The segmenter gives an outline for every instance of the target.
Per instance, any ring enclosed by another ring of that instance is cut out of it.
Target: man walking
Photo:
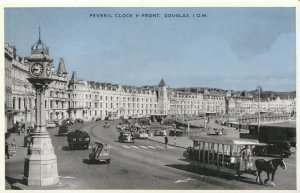
[[[165,135],[165,148],[167,148],[168,142],[168,138],[166,133]]]

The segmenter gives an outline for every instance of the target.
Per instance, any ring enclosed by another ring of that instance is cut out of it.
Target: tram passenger
[[[244,147],[241,151],[241,155],[240,153],[242,159],[240,165],[241,163],[241,168],[240,166],[241,170],[243,168],[245,168],[245,171],[249,170],[250,168],[249,166],[252,154],[252,153],[251,149],[249,145],[246,145],[245,148]]]

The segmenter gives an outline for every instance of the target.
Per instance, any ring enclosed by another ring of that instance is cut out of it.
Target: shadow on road
[[[62,146],[61,149],[63,151],[71,151],[71,149],[69,149],[69,146]]]
[[[26,185],[26,183],[24,179],[19,179],[13,178],[6,176],[5,177],[6,181],[11,185],[15,183],[19,183],[25,185]],[[10,187],[13,189],[19,189],[17,187],[13,186]]]
[[[82,162],[87,164],[94,165],[98,165],[102,164],[106,165],[108,164],[102,161],[97,160],[91,161],[88,159],[83,159]]]
[[[56,135],[53,136],[60,137],[66,137],[68,135],[64,134],[59,134],[61,135],[56,134]]]
[[[200,175],[215,177],[222,178],[220,179],[233,180],[238,181],[250,184],[257,184],[257,182],[255,180],[256,177],[250,178],[243,176],[238,176],[230,175],[225,173],[221,173],[217,171],[213,170],[200,168],[194,165],[190,164],[186,165],[180,164],[168,164],[167,167],[170,167],[185,171]]]
[[[87,148],[85,147],[86,148],[80,147],[73,147],[71,150],[69,146],[62,146],[61,149],[61,151],[84,151],[88,150],[88,146]]]

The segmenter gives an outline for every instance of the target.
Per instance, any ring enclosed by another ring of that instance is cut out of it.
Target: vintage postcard
[[[126,189],[141,190],[297,190],[296,133],[296,6],[258,7],[225,6],[185,7],[73,7],[67,7],[22,7],[11,6],[3,7],[4,35],[4,80],[2,91],[5,95],[5,116],[3,120],[5,139],[5,189],[38,190],[122,190]]]

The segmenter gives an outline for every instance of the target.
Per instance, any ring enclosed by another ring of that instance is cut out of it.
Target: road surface
[[[82,128],[90,133],[92,142],[96,139],[108,144],[111,151],[111,160],[110,164],[89,164],[86,162],[91,149],[87,150],[68,150],[67,140],[66,136],[57,136],[57,128],[48,130],[52,139],[52,143],[55,149],[55,153],[57,157],[58,169],[61,184],[67,184],[66,189],[167,189],[172,190],[185,189],[189,190],[196,189],[210,189],[214,190],[221,189],[248,189],[252,190],[261,189],[275,189],[269,185],[257,185],[255,182],[255,176],[248,176],[240,178],[229,176],[218,176],[211,173],[203,173],[186,161],[183,156],[184,149],[171,146],[165,149],[164,144],[148,140],[136,139],[134,143],[121,143],[117,141],[119,134],[116,129],[117,121],[111,121],[111,128],[103,128],[104,122],[92,122],[82,125],[80,124],[74,127]],[[295,156],[285,160],[288,164],[286,170],[279,168],[275,177],[276,189],[296,189],[296,162]],[[9,160],[6,164],[6,176],[16,180],[22,179],[23,172],[24,158],[17,160]]]

